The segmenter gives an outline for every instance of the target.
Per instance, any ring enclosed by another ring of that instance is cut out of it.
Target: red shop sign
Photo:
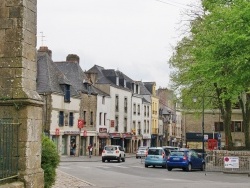
[[[78,119],[78,128],[80,129],[84,127],[84,120],[82,119]]]
[[[60,135],[60,129],[58,128],[56,128],[55,133],[56,135]]]

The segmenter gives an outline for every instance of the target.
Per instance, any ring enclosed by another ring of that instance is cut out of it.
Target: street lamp
[[[202,96],[202,155],[204,159],[205,150],[204,147],[204,96]],[[193,102],[197,103],[195,102],[197,102],[197,98],[195,97],[193,97]]]

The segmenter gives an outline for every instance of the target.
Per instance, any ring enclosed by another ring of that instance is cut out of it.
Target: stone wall
[[[36,62],[36,36],[37,4],[37,0],[1,0],[0,3],[0,118],[11,118],[15,121],[21,123],[19,130],[19,170],[18,180],[22,182],[26,188],[40,188],[44,187],[44,182],[43,171],[41,168],[41,147],[42,125],[42,101],[36,90],[36,73],[37,69]]]

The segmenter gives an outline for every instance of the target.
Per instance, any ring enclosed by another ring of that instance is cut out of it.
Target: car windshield
[[[149,155],[162,155],[162,150],[158,149],[149,149],[148,154]]]
[[[172,151],[171,153],[170,151],[170,156],[184,156],[184,152],[178,151]]]
[[[112,146],[107,146],[106,145],[105,150],[109,151],[113,151],[117,149],[116,147]]]

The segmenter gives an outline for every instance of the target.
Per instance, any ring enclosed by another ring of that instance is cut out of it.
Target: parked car
[[[148,149],[148,147],[146,146],[140,146],[137,151],[136,154],[136,158],[141,158],[146,156]]]
[[[174,168],[180,168],[186,171],[190,171],[193,169],[200,169],[202,172],[205,168],[205,161],[200,154],[199,156],[198,153],[196,151],[188,149],[182,149],[175,151],[171,151],[167,159],[167,167],[168,171],[170,171]]]
[[[109,163],[110,161],[111,160],[117,160],[118,162],[123,161],[121,162],[125,162],[125,154],[124,150],[121,146],[117,145],[108,145],[104,147],[102,154],[102,162],[105,162],[107,160]]]
[[[171,151],[175,151],[180,149],[180,147],[172,146],[162,146],[162,147],[164,150],[166,154],[167,157],[169,155]]]
[[[163,166],[161,167],[166,168],[166,160],[167,160],[165,151],[164,150],[162,147],[150,147],[148,150],[145,160],[145,167],[147,168],[149,166],[154,166],[152,167],[159,166]]]

